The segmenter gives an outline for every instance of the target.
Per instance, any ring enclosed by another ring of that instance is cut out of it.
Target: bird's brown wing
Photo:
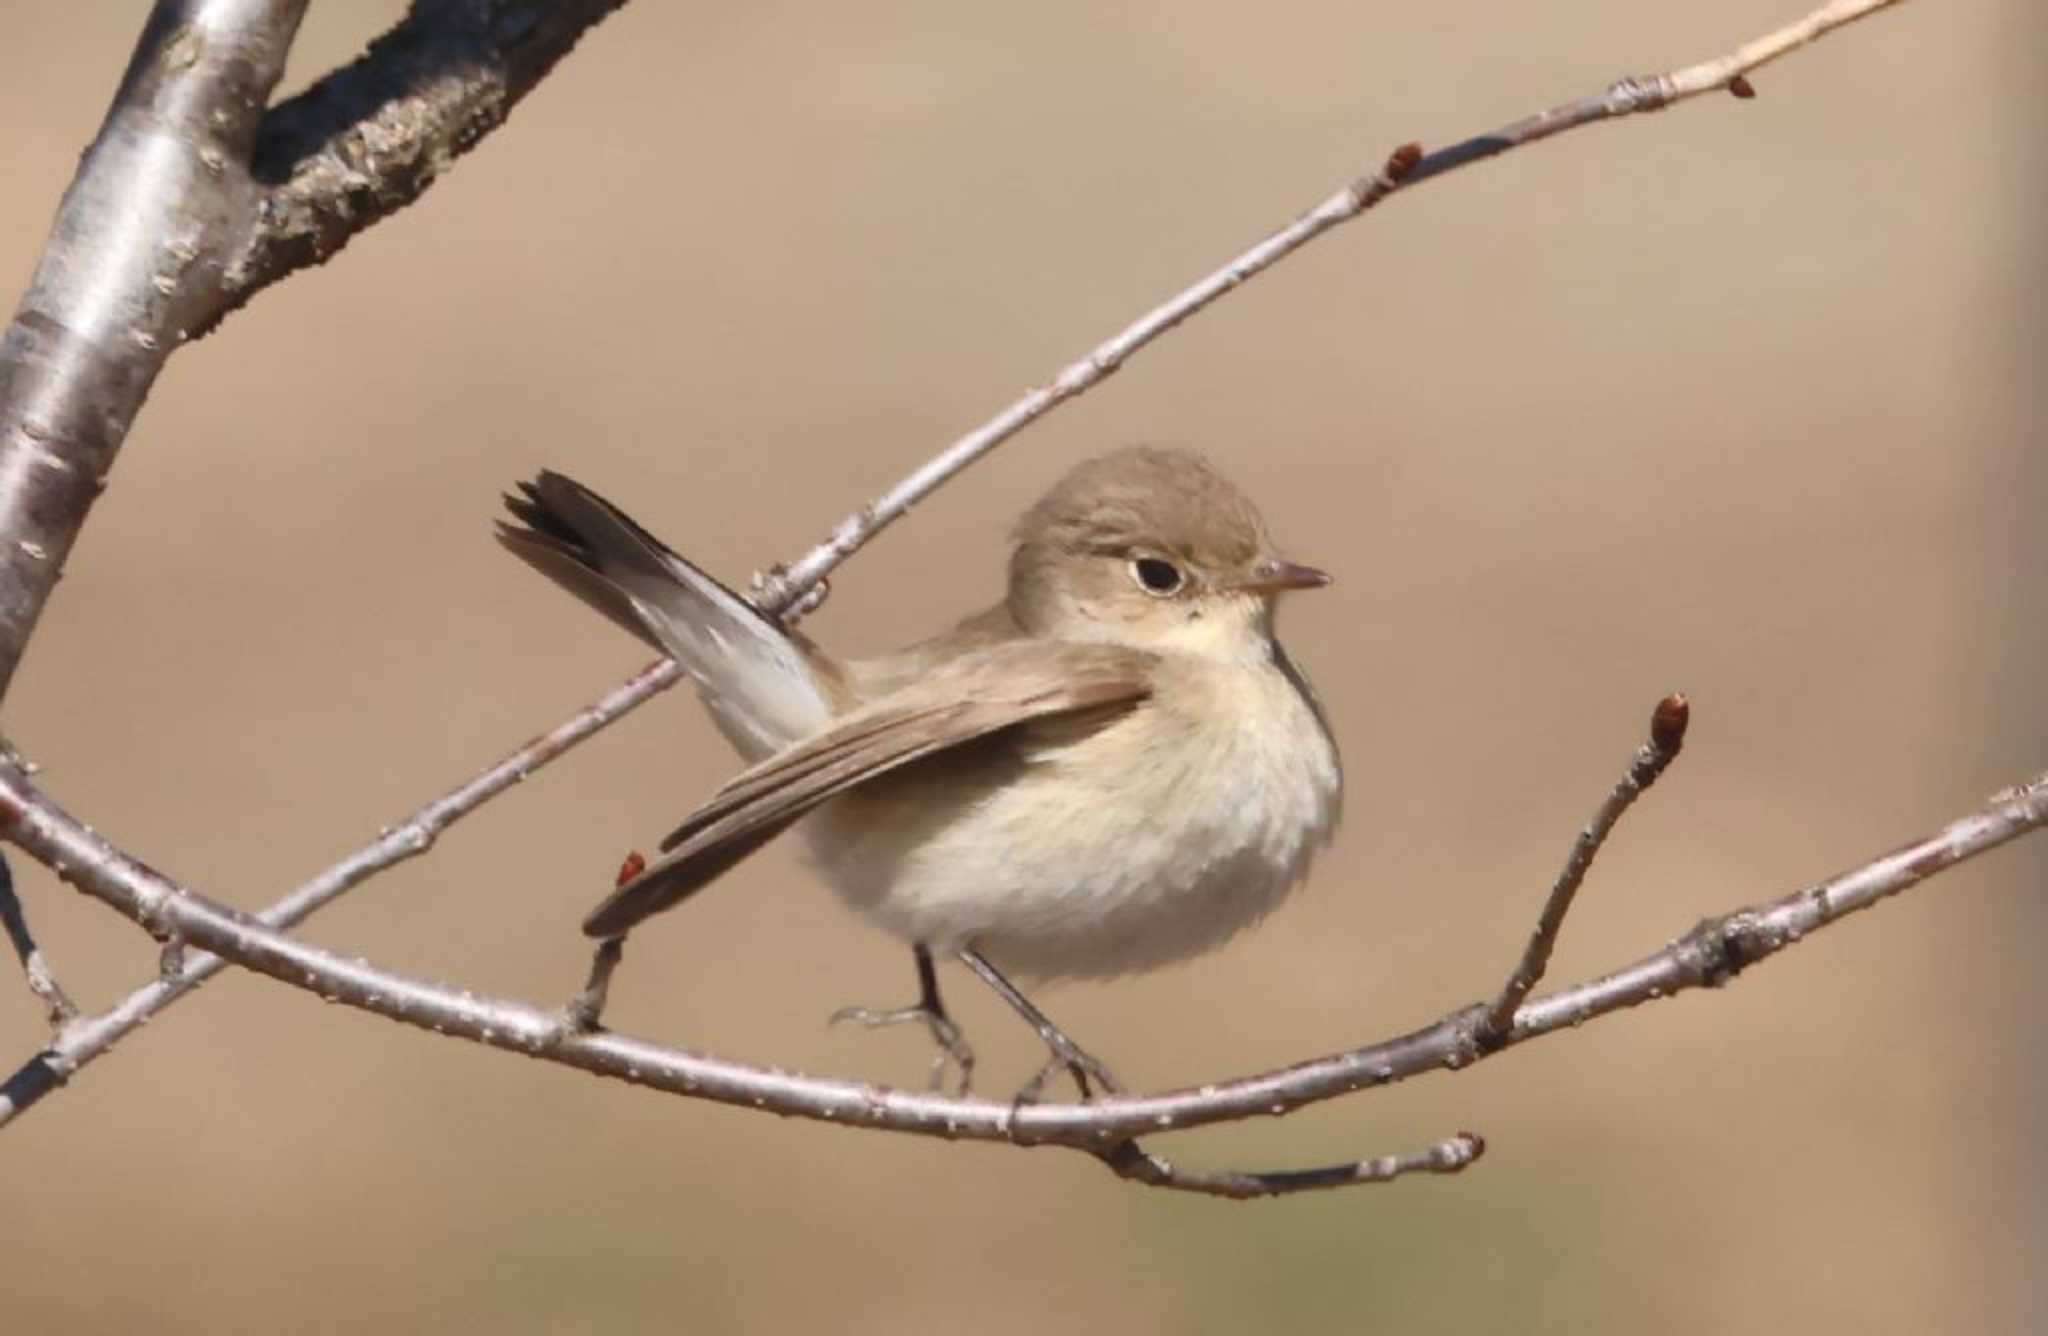
[[[961,744],[1048,717],[1134,704],[1149,694],[1153,655],[1113,646],[1016,640],[963,655],[920,680],[837,719],[831,726],[743,771],[688,817],[662,844],[666,854],[604,900],[585,919],[582,930],[594,937],[614,937],[689,896],[826,800],[888,771]]]

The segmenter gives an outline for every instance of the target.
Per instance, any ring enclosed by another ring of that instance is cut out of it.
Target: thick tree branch
[[[207,327],[244,303],[253,293],[302,268],[325,261],[357,233],[413,202],[464,153],[504,122],[510,111],[572,48],[584,32],[625,3],[621,0],[415,0],[406,16],[351,65],[330,74],[265,117],[256,141],[252,171],[268,188],[259,202],[259,219],[228,273],[221,303]]]
[[[256,188],[246,169],[263,107],[280,72],[307,0],[158,0],[104,121],[59,208],[38,269],[0,343],[0,694],[4,694],[68,552],[164,360],[213,310],[222,277],[253,219]]]
[[[1618,970],[1527,1003],[1497,1045],[1481,1041],[1488,1004],[1472,1004],[1412,1033],[1253,1076],[1155,1095],[1115,1096],[1086,1104],[1025,1105],[913,1091],[754,1066],[613,1033],[577,1031],[555,1011],[421,981],[295,940],[164,876],[120,851],[37,790],[16,761],[0,759],[0,834],[159,937],[181,939],[304,991],[405,1024],[672,1093],[846,1125],[941,1137],[1067,1146],[1104,1159],[1133,1179],[1179,1178],[1166,1186],[1281,1184],[1281,1176],[1185,1174],[1143,1167],[1144,1153],[1121,1145],[1142,1135],[1272,1114],[1439,1069],[1460,1069],[1504,1048],[1635,1005],[1726,982],[1739,972],[1848,915],[2048,823],[2048,775],[1994,797],[1986,806],[1913,843],[1793,894],[1706,920],[1666,947]],[[1308,1171],[1307,1186],[1332,1185],[1332,1171]],[[1375,1181],[1369,1166],[1348,1181]]]
[[[62,202],[38,269],[0,345],[0,696],[4,693],[85,518],[158,372],[178,345],[206,331],[262,287],[337,250],[349,236],[412,201],[461,154],[494,128],[586,29],[624,0],[417,0],[402,22],[352,65],[264,115],[307,0],[157,0],[109,113]]]
[[[527,47],[519,61],[429,59],[417,55],[443,26],[458,31],[484,11],[531,16],[531,5],[417,4],[402,25],[355,65],[277,110],[263,132],[258,157],[265,177],[276,180],[264,227],[252,235],[237,268],[236,302],[259,286],[332,251],[347,235],[410,198],[403,185],[386,185],[382,167],[418,162],[439,170],[494,118],[613,4],[565,2],[548,8],[556,21],[514,22]],[[822,594],[824,576],[936,487],[1030,422],[1100,381],[1150,341],[1341,221],[1354,216],[1393,190],[1579,125],[1650,109],[1721,87],[1747,90],[1741,76],[1810,40],[1899,0],[1839,0],[1724,57],[1658,76],[1633,80],[1418,158],[1412,149],[1397,150],[1380,173],[1346,186],[1304,215],[1142,317],[972,432],[846,519],[804,557],[756,579],[763,608],[794,618]],[[398,832],[426,821],[436,832],[520,777],[679,679],[676,665],[665,661],[646,669],[546,737],[569,734],[560,748],[525,748],[413,815]],[[176,976],[143,985],[106,1013],[69,1025],[52,1051],[59,1080],[111,1049],[115,1042],[220,969],[220,958],[197,953],[185,960]],[[377,870],[417,850],[394,852],[387,835],[286,896],[257,916],[268,927],[289,927]],[[477,112],[461,90],[460,67],[502,80],[503,104],[481,94],[476,103],[498,111]],[[387,76],[379,62],[405,59],[422,78],[411,86]],[[26,1106],[0,1099],[0,1123]],[[397,172],[422,190],[433,174]],[[0,542],[16,535],[0,509]],[[445,86],[423,76],[437,69],[454,82]],[[356,137],[350,127],[360,123],[383,127]],[[384,106],[415,108],[377,119]],[[373,92],[394,84],[415,94]]]

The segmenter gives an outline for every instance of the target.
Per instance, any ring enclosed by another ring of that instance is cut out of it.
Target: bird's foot
[[[1014,1106],[1036,1102],[1048,1081],[1062,1069],[1071,1075],[1083,1101],[1093,1098],[1091,1076],[1105,1094],[1120,1094],[1124,1088],[1104,1064],[1073,1041],[974,946],[958,947],[956,956],[1029,1024],[1051,1053],[1047,1061],[1013,1099]]]
[[[964,1096],[970,1091],[975,1055],[957,1024],[940,1008],[922,1002],[892,1009],[880,1009],[857,1006],[844,1007],[831,1014],[828,1025],[852,1020],[870,1029],[920,1021],[925,1025],[937,1049],[931,1061],[929,1084],[932,1090],[943,1089],[948,1067],[957,1067],[960,1076],[954,1093]]]
[[[1033,1077],[1017,1093],[1013,1102],[1020,1105],[1037,1102],[1048,1082],[1063,1071],[1071,1076],[1083,1101],[1091,1100],[1095,1095],[1089,1078],[1107,1095],[1121,1094],[1124,1088],[1106,1065],[1078,1045],[1056,1027],[1047,1022],[1042,1028],[1036,1026],[1049,1051],[1049,1057]]]

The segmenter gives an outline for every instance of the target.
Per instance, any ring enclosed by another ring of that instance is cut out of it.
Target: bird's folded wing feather
[[[1153,655],[1125,648],[1019,639],[963,655],[917,682],[843,716],[831,726],[743,771],[698,808],[661,845],[667,854],[609,896],[583,922],[584,931],[595,938],[615,936],[688,896],[823,802],[867,780],[934,753],[1035,720],[1105,707],[1128,706],[1149,695]]]

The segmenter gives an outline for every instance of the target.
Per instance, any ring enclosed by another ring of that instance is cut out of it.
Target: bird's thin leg
[[[1063,1069],[1072,1076],[1083,1100],[1093,1097],[1089,1079],[1091,1075],[1106,1093],[1120,1093],[1123,1088],[1106,1066],[1078,1045],[977,950],[964,946],[957,951],[958,958],[1018,1013],[1036,1031],[1052,1055],[1017,1095],[1018,1103],[1035,1102],[1049,1077]]]
[[[960,1029],[947,1012],[940,997],[934,963],[928,947],[919,942],[913,948],[919,983],[919,1000],[912,1005],[890,1009],[878,1009],[856,1006],[843,1007],[830,1017],[831,1025],[851,1019],[871,1028],[910,1022],[924,1023],[939,1051],[932,1059],[930,1083],[933,1089],[941,1088],[948,1063],[956,1065],[960,1073],[958,1093],[965,1095],[970,1089],[975,1056]]]

